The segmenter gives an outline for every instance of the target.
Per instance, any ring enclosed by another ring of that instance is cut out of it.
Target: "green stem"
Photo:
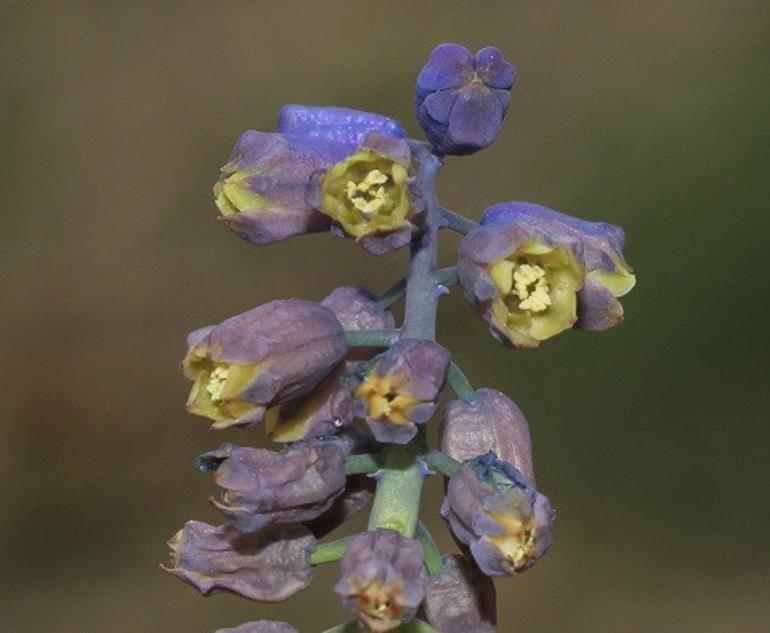
[[[347,330],[344,332],[346,342],[349,347],[388,347],[399,337],[399,330]]]
[[[348,537],[326,543],[322,543],[318,545],[311,555],[310,559],[313,566],[336,561],[342,558],[349,543],[354,537]]]
[[[381,453],[375,454],[362,454],[349,456],[345,461],[344,467],[345,475],[368,474],[374,473],[383,468],[385,464],[385,456]]]
[[[456,266],[437,270],[435,274],[435,279],[437,284],[447,288],[459,284],[458,274],[458,270]]]
[[[457,396],[462,399],[465,399],[471,396],[475,392],[470,382],[460,368],[453,362],[452,362],[449,369],[447,379],[450,386]]]
[[[446,477],[452,477],[461,465],[459,462],[439,451],[434,450],[423,455],[421,459],[430,470]]]
[[[404,296],[407,282],[405,277],[396,282],[384,292],[380,296],[377,301],[377,304],[384,309],[388,309]]]
[[[417,525],[415,536],[423,546],[425,564],[430,574],[440,573],[443,568],[443,562],[439,551],[430,533],[424,524],[420,521]]]
[[[418,442],[405,445],[388,445],[384,451],[386,458],[385,466],[380,474],[369,519],[368,530],[385,528],[395,530],[409,538],[413,537],[417,523],[422,485],[425,473],[417,457],[420,451]]]
[[[480,225],[476,222],[469,219],[461,215],[444,208],[442,208],[441,213],[447,224],[447,227],[462,234],[466,234],[479,227]]]

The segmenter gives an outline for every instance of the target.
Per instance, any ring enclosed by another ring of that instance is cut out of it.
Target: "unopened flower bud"
[[[215,527],[199,521],[190,521],[168,542],[171,549],[171,566],[164,568],[206,595],[218,590],[228,591],[258,601],[281,601],[299,592],[310,583],[312,572],[310,556],[316,545],[315,539],[308,529],[300,525],[273,526],[258,532],[247,534],[240,533],[228,525]]]
[[[585,274],[584,284],[577,294],[576,328],[587,330],[605,330],[623,321],[623,308],[617,298],[626,294],[635,286],[636,278],[624,258],[625,233],[621,227],[605,223],[585,221],[536,204],[524,202],[506,202],[489,207],[482,216],[482,225],[502,225],[515,224],[529,231],[549,236],[552,240],[571,239],[579,241],[580,245],[578,252]]]
[[[414,222],[424,209],[413,180],[410,149],[406,141],[372,131],[357,150],[326,171],[318,173],[318,186],[311,186],[308,193],[308,201],[334,221],[342,233],[353,238],[371,255],[381,255],[407,245],[416,229]]]
[[[262,421],[267,408],[309,392],[338,364],[347,351],[342,327],[330,310],[315,303],[298,300],[276,300],[231,318],[218,325],[193,332],[188,338],[188,352],[183,363],[184,374],[194,382],[187,404],[188,411],[212,419],[214,428],[233,426],[252,426]]]
[[[254,244],[260,245],[282,240],[297,235],[328,230],[330,223],[328,218],[306,202],[306,195],[312,174],[318,170],[326,169],[343,158],[349,151],[345,146],[327,139],[258,132],[250,129],[240,137],[233,150],[230,160],[222,169],[222,175],[214,187],[215,201],[221,213],[221,221],[240,237]]]
[[[459,555],[446,555],[442,557],[443,568],[440,572],[431,575],[428,579],[423,607],[429,623],[441,633],[496,633],[496,595],[493,581],[489,577],[482,574],[474,562]]]
[[[376,364],[356,390],[356,414],[365,418],[377,441],[404,444],[409,442],[417,432],[417,426],[425,423],[432,417],[448,371],[450,356],[448,351],[432,341],[413,339],[400,339],[394,343]]]
[[[214,633],[299,633],[296,629],[287,623],[283,622],[262,620],[244,624],[233,628],[219,629]]]
[[[501,392],[492,389],[482,388],[465,398],[452,401],[446,405],[439,433],[442,452],[459,462],[463,462],[477,456],[492,452],[501,460],[509,463],[519,470],[533,485],[535,484],[529,427],[526,419],[516,404]]]
[[[418,76],[415,93],[415,106],[418,119],[437,154],[471,154],[490,145],[496,138],[510,103],[510,92],[516,77],[515,68],[505,60],[500,51],[493,47],[486,47],[474,55],[466,48],[456,44],[447,43],[437,46],[432,52],[429,60]]]
[[[278,129],[280,133],[325,139],[353,148],[360,146],[371,131],[395,138],[405,138],[407,134],[398,122],[386,116],[342,107],[324,106],[286,105],[281,109],[278,121]]]
[[[357,615],[361,623],[374,633],[390,631],[413,618],[425,595],[425,582],[422,547],[416,540],[405,538],[396,531],[387,529],[378,529],[356,536],[348,546],[341,563],[341,578],[335,587],[335,592],[342,597],[343,606]]]
[[[513,466],[497,459],[492,452],[465,462],[449,481],[441,512],[459,541],[470,546],[471,553],[482,572],[491,576],[511,575],[526,570],[545,554],[552,542],[552,529],[556,514],[546,497],[535,490],[531,483]]]
[[[344,491],[345,485],[344,461],[350,451],[351,443],[338,439],[298,441],[279,452],[247,447],[235,448],[228,458],[221,463],[214,476],[216,483],[225,489],[221,502],[213,500],[214,504],[240,532],[251,532],[271,523],[292,523],[310,520],[322,515]]]

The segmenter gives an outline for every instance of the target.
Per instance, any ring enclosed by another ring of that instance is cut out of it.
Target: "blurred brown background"
[[[476,218],[491,202],[521,198],[627,227],[629,256],[640,285],[625,300],[627,323],[605,334],[569,333],[533,352],[509,352],[492,341],[458,296],[442,304],[440,335],[475,383],[505,390],[520,404],[533,426],[539,483],[560,511],[556,548],[523,577],[498,583],[502,631],[758,632],[770,629],[767,308],[768,168],[770,132],[770,3],[759,1],[411,2],[0,2],[1,275],[2,509],[0,528],[0,601],[4,631],[203,633],[261,617],[292,618],[302,631],[316,631],[347,618],[330,592],[337,566],[321,569],[311,589],[282,605],[264,607],[223,593],[206,599],[156,568],[166,557],[165,540],[189,518],[217,519],[205,499],[213,490],[210,478],[193,470],[193,456],[225,440],[262,442],[261,433],[216,434],[182,409],[188,386],[178,371],[185,332],[278,297],[320,298],[337,285],[356,281],[380,290],[401,273],[404,253],[372,260],[351,243],[317,235],[259,249],[240,241],[216,223],[210,188],[237,135],[246,128],[270,129],[285,102],[346,105],[394,115],[416,136],[411,103],[414,78],[433,46],[443,41],[499,46],[520,70],[512,106],[499,142],[474,157],[447,160],[440,188],[443,204]],[[441,487],[432,481],[425,516],[445,547],[452,547],[435,515]],[[444,264],[458,240],[447,235]]]

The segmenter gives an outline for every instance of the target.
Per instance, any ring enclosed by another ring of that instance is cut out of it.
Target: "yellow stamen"
[[[523,516],[500,513],[489,513],[490,517],[505,528],[505,535],[489,537],[490,540],[513,566],[516,571],[523,569],[536,555],[536,539],[534,533],[534,519],[530,516]]]
[[[403,388],[389,375],[379,376],[376,371],[372,371],[356,390],[355,395],[366,401],[369,416],[375,419],[387,421],[397,425],[407,424],[409,420],[405,412],[419,401],[410,394],[403,392]]]
[[[383,186],[389,179],[387,175],[383,173],[378,169],[373,169],[367,173],[363,181],[357,183],[350,179],[346,185],[346,194],[353,206],[366,216],[375,215],[386,203],[386,190]]]
[[[220,366],[212,371],[205,389],[210,395],[212,401],[217,402],[222,400],[222,393],[229,374],[229,368]]]

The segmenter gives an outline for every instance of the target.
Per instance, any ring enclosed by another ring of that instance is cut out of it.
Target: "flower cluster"
[[[439,206],[434,180],[445,156],[471,154],[493,143],[509,107],[516,71],[497,49],[488,46],[474,54],[455,43],[437,46],[417,78],[414,109],[429,143],[409,139],[400,123],[384,116],[337,107],[285,106],[275,132],[248,131],[241,135],[213,190],[221,221],[238,236],[257,246],[319,231],[350,239],[374,256],[410,246],[409,273],[380,296],[361,286],[341,286],[319,301],[278,299],[189,334],[182,369],[192,383],[187,410],[210,420],[214,429],[264,429],[265,440],[280,444],[275,449],[226,443],[198,457],[198,469],[211,474],[221,493],[210,501],[223,517],[220,526],[191,520],[170,540],[171,558],[165,569],[205,594],[226,590],[257,601],[283,601],[310,585],[316,565],[342,560],[334,591],[356,620],[343,629],[383,633],[391,630],[488,633],[496,630],[495,591],[491,577],[518,575],[538,562],[552,545],[555,511],[536,483],[528,422],[516,404],[504,394],[486,387],[475,390],[434,335],[439,297],[457,285],[496,340],[511,348],[533,348],[569,329],[600,331],[622,322],[621,298],[636,281],[623,255],[624,231],[615,225],[586,221],[528,202],[502,202],[485,209],[478,224]],[[419,517],[422,480],[431,473],[446,477],[446,494],[440,511],[461,552],[442,555]],[[437,270],[437,235],[445,227],[463,233],[455,267]],[[331,541],[322,539],[371,503],[368,531]],[[289,633],[297,630],[287,623],[261,620],[226,629],[219,633]],[[440,416],[438,450],[428,447],[426,425]],[[389,308],[403,297],[406,317],[399,328]]]

